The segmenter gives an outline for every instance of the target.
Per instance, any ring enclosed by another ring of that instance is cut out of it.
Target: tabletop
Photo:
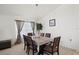
[[[32,39],[36,42],[38,51],[39,51],[40,45],[43,45],[50,42],[50,41],[54,41],[53,40],[52,38],[44,37],[32,37]]]

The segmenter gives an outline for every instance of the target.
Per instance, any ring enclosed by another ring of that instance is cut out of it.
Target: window
[[[23,34],[26,35],[28,34],[26,33],[33,32],[32,30],[31,23],[29,22],[25,22],[23,26],[23,28],[21,32],[21,36],[23,39]]]

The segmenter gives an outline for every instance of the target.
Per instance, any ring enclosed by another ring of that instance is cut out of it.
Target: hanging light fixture
[[[35,4],[37,8],[38,5],[39,4]]]

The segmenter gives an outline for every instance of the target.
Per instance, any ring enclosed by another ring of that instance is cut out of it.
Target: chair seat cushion
[[[51,47],[53,46],[46,45],[44,49],[44,51],[50,52],[50,53],[58,51],[56,50],[58,49]]]
[[[35,48],[33,49],[37,49],[37,45],[32,45],[34,46],[29,45],[28,47],[32,49]]]

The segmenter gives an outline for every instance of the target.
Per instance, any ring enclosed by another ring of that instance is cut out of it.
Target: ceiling
[[[53,11],[58,7],[61,5],[59,4],[38,4],[38,6],[37,6],[34,4],[0,4],[0,14],[3,14],[17,16],[22,16],[28,18],[26,19],[33,18],[38,18],[38,19],[43,17]]]

